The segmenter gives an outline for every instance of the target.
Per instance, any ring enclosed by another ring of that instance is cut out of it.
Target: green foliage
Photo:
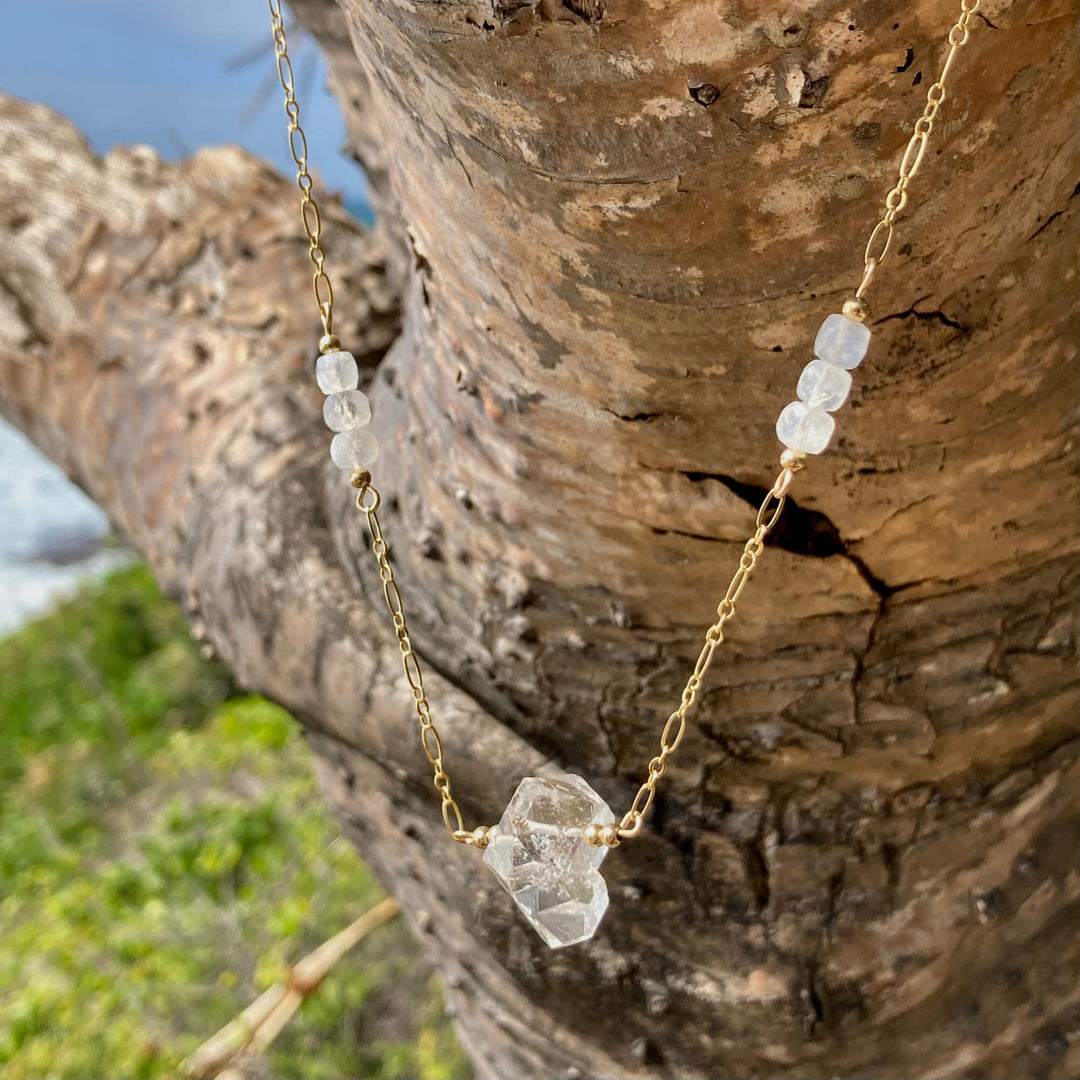
[[[119,572],[58,611],[0,643],[0,1077],[175,1077],[179,1061],[238,1013],[293,962],[381,899],[380,886],[337,831],[313,779],[306,747],[287,713],[259,698],[238,695],[224,668],[201,659],[174,607],[162,599],[144,567]],[[439,994],[400,920],[379,929],[336,968],[274,1045],[268,1069],[278,1077],[461,1078],[469,1071],[442,1013]]]

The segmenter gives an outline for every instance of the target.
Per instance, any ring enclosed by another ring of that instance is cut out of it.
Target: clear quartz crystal
[[[548,947],[556,948],[591,939],[608,905],[607,887],[598,869],[609,848],[588,844],[583,835],[586,825],[615,823],[616,819],[609,807],[583,779],[570,773],[551,777],[528,777],[521,781],[505,811],[484,854],[484,860]]]
[[[852,377],[847,370],[819,359],[814,359],[805,366],[797,384],[797,397],[812,408],[819,408],[831,413],[839,408],[847,398],[852,384]]]
[[[789,404],[781,412],[776,424],[776,432],[780,441],[790,449],[809,454],[819,454],[826,448],[835,428],[835,421],[824,409],[813,408],[800,400]]]
[[[870,341],[871,332],[865,325],[842,314],[831,314],[823,322],[816,336],[814,347],[815,356],[831,364],[849,370],[857,367],[865,355]]]
[[[351,353],[344,351],[336,351],[319,356],[316,363],[316,381],[323,394],[331,394],[357,388],[359,380],[359,371],[355,360]]]
[[[370,468],[378,457],[378,444],[375,436],[367,428],[358,428],[338,433],[331,442],[330,454],[333,463],[343,470]]]
[[[329,429],[337,433],[368,425],[372,415],[369,401],[364,393],[355,389],[332,393],[324,403],[323,411],[324,419]]]

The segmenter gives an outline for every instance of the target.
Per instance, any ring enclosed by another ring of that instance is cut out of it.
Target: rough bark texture
[[[1077,920],[1077,110],[1076,3],[1000,1],[985,6],[873,299],[875,340],[833,448],[799,477],[793,505],[744,601],[643,837],[607,859],[613,907],[593,944],[550,954],[518,919],[473,853],[445,840],[350,491],[327,468],[311,359],[305,251],[287,184],[236,151],[208,151],[175,168],[132,150],[97,161],[55,115],[6,100],[0,108],[0,406],[103,503],[240,676],[292,709],[307,726],[333,806],[439,956],[466,1045],[483,1077],[1068,1077],[1080,1067]],[[424,3],[377,0],[296,6],[324,42],[357,155],[371,164],[383,224],[375,240],[334,212],[327,235],[345,339],[365,358],[379,433],[386,528],[430,680],[457,792],[474,821],[495,821],[518,778],[552,761],[583,774],[618,809],[632,796],[775,469],[773,418],[789,397],[815,328],[857,280],[862,246],[936,65],[952,6],[932,2],[715,3],[710,0]]]

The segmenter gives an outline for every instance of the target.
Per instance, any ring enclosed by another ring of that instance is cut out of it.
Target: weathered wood
[[[348,490],[323,467],[326,440],[303,368],[310,341],[303,247],[287,185],[232,151],[206,152],[176,170],[122,151],[100,165],[56,119],[6,103],[0,302],[0,404],[104,503],[244,679],[290,706],[308,726],[330,800],[439,956],[467,1045],[483,1076],[1071,1076],[1078,1063],[1076,557],[1076,4],[988,4],[873,297],[875,340],[834,448],[799,477],[786,525],[752,583],[643,838],[604,863],[614,902],[597,942],[547,954],[470,854],[444,841],[379,608],[377,589]],[[764,4],[613,0],[597,7],[341,0],[351,47],[327,6],[296,5],[324,41],[359,157],[380,150],[375,190],[387,225],[379,248],[336,215],[327,240],[371,374],[387,532],[432,681],[458,794],[476,821],[494,821],[517,779],[550,757],[582,773],[619,808],[631,797],[776,465],[772,421],[789,394],[815,328],[857,279],[862,245],[935,65],[951,11],[936,3],[796,4],[780,17]]]

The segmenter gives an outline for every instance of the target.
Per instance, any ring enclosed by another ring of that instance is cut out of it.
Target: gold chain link
[[[312,191],[313,183],[307,164],[308,149],[306,138],[300,123],[300,110],[295,94],[293,69],[288,53],[286,35],[280,0],[267,0],[271,18],[277,71],[284,93],[284,110],[288,119],[288,139],[289,149],[297,170],[297,184],[301,192],[301,220],[309,241],[309,256],[314,267],[313,288],[325,335],[332,335],[333,309],[333,291],[331,281],[324,268],[325,255],[321,246],[321,215]]]
[[[646,816],[654,801],[657,783],[666,771],[668,758],[679,748],[686,730],[688,714],[696,702],[699,689],[712,662],[715,651],[724,642],[724,626],[734,616],[737,602],[764,549],[764,539],[777,523],[783,510],[792,478],[801,464],[793,462],[782,469],[758,510],[754,533],[745,543],[739,564],[717,609],[717,617],[705,632],[703,645],[692,672],[683,689],[679,706],[668,718],[660,736],[660,752],[650,760],[646,779],[641,785],[629,809],[620,822],[617,832],[618,838],[632,838],[640,834]]]
[[[927,90],[926,106],[916,123],[900,162],[897,182],[885,197],[885,211],[871,233],[864,251],[864,274],[854,296],[861,299],[871,282],[877,269],[890,250],[896,219],[907,203],[908,185],[921,166],[930,134],[933,130],[939,109],[946,96],[946,81],[956,53],[966,44],[969,34],[969,25],[979,6],[981,0],[961,0],[961,12],[957,21],[950,30],[947,38],[949,49],[938,78]]]
[[[802,467],[801,455],[786,451],[781,460],[782,468],[757,513],[753,535],[745,542],[738,566],[716,610],[716,620],[705,630],[704,643],[683,690],[678,707],[668,718],[659,737],[660,752],[649,761],[646,778],[618,825],[588,831],[590,842],[614,846],[641,833],[646,815],[654,803],[657,785],[686,732],[688,718],[718,647],[724,642],[724,626],[734,616],[737,603],[764,550],[764,540],[780,519],[794,473]],[[480,848],[488,846],[491,829],[485,826],[466,831],[445,767],[443,746],[424,689],[422,669],[409,634],[404,606],[394,575],[378,514],[380,497],[367,470],[355,470],[351,479],[358,492],[356,504],[366,517],[373,552],[378,563],[384,597],[399,643],[403,669],[410,687],[421,730],[421,743],[433,771],[433,784],[440,797],[444,824],[455,841]],[[981,0],[961,0],[961,14],[948,35],[949,49],[939,77],[928,89],[926,105],[901,158],[897,183],[885,198],[885,211],[871,233],[864,252],[864,274],[854,297],[860,300],[890,249],[895,221],[907,203],[907,187],[921,166],[927,143],[946,92],[945,82],[957,51],[967,42],[970,22]],[[315,269],[313,284],[326,339],[332,341],[333,294],[320,242],[321,221],[307,167],[307,144],[300,123],[279,0],[269,0],[279,77],[284,90],[290,150],[297,167],[297,183],[302,193],[301,218],[310,243],[310,256]]]
[[[482,827],[471,832],[465,831],[461,812],[452,794],[450,779],[444,768],[444,753],[441,738],[432,717],[424,686],[422,670],[408,631],[403,602],[388,555],[388,546],[383,535],[378,513],[381,500],[378,491],[370,484],[370,472],[358,469],[351,478],[358,490],[356,505],[365,514],[373,552],[378,562],[385,603],[390,613],[400,647],[402,666],[413,696],[415,711],[420,721],[422,747],[433,770],[433,784],[440,797],[443,821],[450,835],[459,842],[482,847],[486,845],[488,830]]]

